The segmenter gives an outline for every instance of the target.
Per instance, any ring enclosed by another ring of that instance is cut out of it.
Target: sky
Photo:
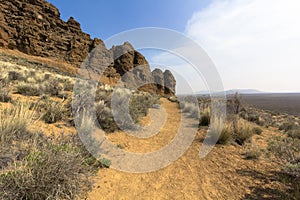
[[[201,46],[214,63],[221,78],[225,89],[256,89],[267,92],[300,92],[300,15],[300,0],[294,0],[166,0],[161,1],[155,0],[126,0],[122,1],[116,0],[91,0],[87,1],[77,0],[68,1],[54,0],[48,1],[60,9],[62,19],[66,21],[71,16],[81,23],[82,29],[93,37],[97,37],[104,40],[120,32],[136,28],[151,27],[158,27],[171,29],[182,33],[191,38]],[[166,52],[151,50],[140,50],[151,64],[151,67],[159,66],[173,70],[179,85],[184,78],[195,91],[207,90],[205,78],[195,76],[187,62],[178,57]],[[178,90],[183,93],[184,88],[177,86]]]

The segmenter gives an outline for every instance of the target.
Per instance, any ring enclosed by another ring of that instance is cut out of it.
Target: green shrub
[[[92,185],[88,179],[88,178],[91,173],[89,167],[85,164],[84,159],[78,150],[78,149],[69,145],[61,146],[63,145],[50,145],[41,149],[37,149],[29,153],[24,160],[20,161],[0,175],[0,191],[1,189],[0,198],[5,199],[66,199],[85,198],[87,193],[92,187]]]
[[[103,158],[99,160],[100,163],[102,167],[109,168],[111,164],[111,161],[109,159]]]
[[[278,137],[274,138],[269,142],[268,149],[275,157],[276,158],[276,162],[280,163],[282,167],[282,174],[281,178],[284,184],[293,189],[289,194],[292,198],[290,199],[299,199],[300,189],[300,139],[296,138],[289,137],[283,138]]]
[[[288,136],[292,138],[296,138],[300,139],[300,129],[299,128],[297,129],[289,130],[287,133]]]
[[[63,105],[60,104],[60,103],[48,101],[47,103],[46,101],[46,111],[42,117],[45,122],[51,124],[51,123],[55,123],[63,119]]]
[[[210,116],[208,112],[204,113],[200,116],[200,119],[199,126],[209,126],[210,124]]]
[[[159,103],[158,98],[158,97],[148,94],[143,93],[141,94],[136,94],[132,95],[130,100],[129,103],[129,113],[133,121],[133,122],[138,123],[140,122],[140,119],[148,114],[149,108],[152,108],[154,105]]]
[[[95,107],[97,119],[99,124],[104,131],[109,132],[113,132],[117,130],[119,130],[119,128],[115,121],[114,120],[111,109],[103,102],[105,101],[101,101],[97,103],[96,103]]]
[[[65,91],[73,91],[74,86],[74,82],[73,84],[70,80],[65,80],[63,84],[63,87]]]
[[[96,92],[95,96],[95,100],[96,102],[100,101],[109,102],[111,97],[112,92],[110,91],[109,91],[102,89],[97,89]]]
[[[89,177],[98,171],[99,167],[109,167],[110,161],[106,159],[98,160],[93,157],[84,147],[78,135],[67,136],[63,135],[51,138],[45,136],[43,133],[35,134],[30,133],[32,137],[28,137],[21,141],[17,141],[14,147],[10,146],[9,152],[17,151],[22,152],[23,156],[13,159],[11,165],[5,166],[5,170],[0,172],[0,199],[86,199],[87,192],[91,190],[93,185]],[[0,147],[0,157],[2,157],[2,153],[7,151],[2,144]]]
[[[261,135],[263,131],[260,127],[254,127],[252,130],[254,134]]]
[[[259,116],[254,114],[250,114],[248,117],[248,121],[253,122],[257,124],[259,124]]]
[[[294,129],[295,125],[294,123],[288,122],[284,122],[283,124],[279,126],[279,130],[282,130],[286,132],[290,130]]]
[[[63,85],[60,83],[58,79],[50,79],[44,83],[44,93],[54,96],[58,95],[63,89]]]
[[[49,80],[52,76],[52,74],[47,73],[45,74],[44,75],[44,80]]]
[[[14,71],[9,71],[8,74],[8,79],[13,81],[16,80],[23,80],[23,79],[22,75],[18,72]]]
[[[0,102],[10,102],[12,99],[8,92],[8,91],[1,90],[0,93]]]
[[[42,92],[42,88],[41,88],[37,85],[36,84],[22,83],[23,84],[19,84],[16,88],[18,94],[21,94],[27,96],[39,96]]]

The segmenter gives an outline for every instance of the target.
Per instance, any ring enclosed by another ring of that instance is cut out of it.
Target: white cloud
[[[215,63],[220,73],[224,83],[225,88],[255,88],[267,91],[300,91],[300,1],[296,0],[214,0],[209,6],[198,12],[194,13],[193,17],[188,21],[186,29],[186,34],[197,41],[207,52]]]

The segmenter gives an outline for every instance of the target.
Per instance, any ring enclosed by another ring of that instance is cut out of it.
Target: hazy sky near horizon
[[[93,37],[98,37],[104,40],[117,33],[135,28],[150,27],[159,27],[172,29],[185,34],[196,41],[207,53],[215,64],[222,79],[225,89],[239,88],[244,89],[256,89],[264,91],[283,92],[300,92],[300,11],[300,1],[296,0],[189,0],[185,1],[179,0],[166,0],[162,1],[154,0],[146,0],[142,1],[134,0],[120,1],[116,0],[104,1],[93,0],[85,1],[74,0],[72,1],[48,0],[60,9],[62,19],[66,20],[71,16],[81,23],[82,29]],[[147,51],[142,51],[150,63],[155,63],[174,66],[179,74],[189,80],[193,86],[194,90],[206,90],[203,80],[194,80],[193,75],[188,73],[186,69],[188,64],[168,53],[159,51]]]

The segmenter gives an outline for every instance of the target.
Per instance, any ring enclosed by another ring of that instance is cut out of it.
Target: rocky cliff
[[[71,16],[67,22],[60,19],[60,12],[55,6],[43,0],[0,0],[0,47],[3,48],[17,50],[30,55],[38,56],[56,59],[66,62],[79,67],[91,50],[97,46],[106,50],[106,48],[102,40],[97,38],[92,39],[89,34],[85,33],[81,30],[80,24]],[[143,55],[135,50],[127,41],[122,45],[112,47],[105,55],[112,61],[105,71],[105,76],[109,78],[113,82],[117,82],[127,71],[132,71],[131,75],[126,76],[124,81],[132,87],[138,86],[145,82],[152,82],[159,79],[154,76],[158,76],[164,80],[159,80],[158,84],[149,84],[143,88],[162,94],[172,95],[175,94],[175,80],[172,74],[168,71],[159,75],[155,72],[151,73],[149,65],[147,61]]]

